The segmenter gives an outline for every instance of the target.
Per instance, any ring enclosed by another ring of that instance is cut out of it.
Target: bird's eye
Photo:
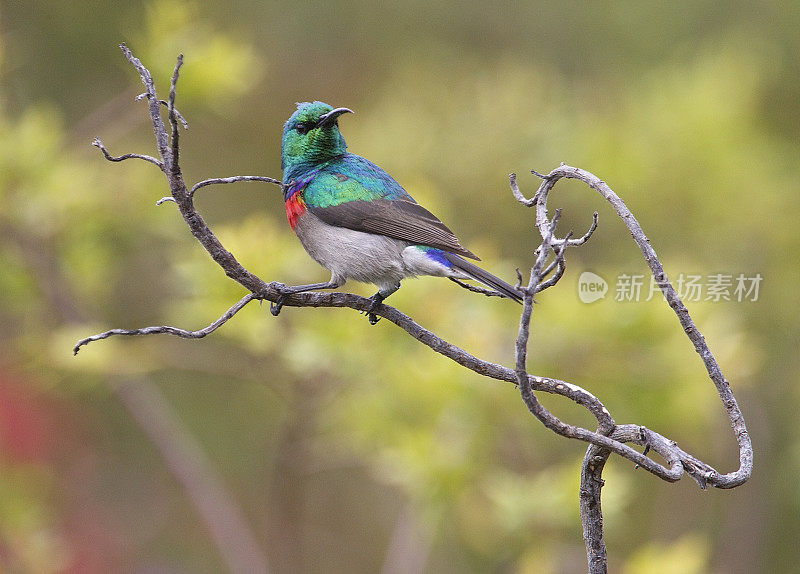
[[[303,122],[297,124],[295,129],[298,133],[302,135],[306,134],[309,130],[310,129],[308,124]]]

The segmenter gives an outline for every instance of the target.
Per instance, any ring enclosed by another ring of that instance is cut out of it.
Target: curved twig
[[[196,191],[201,188],[206,186],[220,184],[227,184],[242,181],[258,181],[271,183],[283,187],[282,181],[276,179],[264,176],[231,176],[233,177],[215,178],[207,179],[197,183],[190,189],[189,193],[192,197]]]
[[[151,163],[157,166],[162,170],[164,169],[163,163],[155,158],[147,155],[130,153],[124,154],[120,156],[112,156],[107,150],[99,137],[95,137],[92,143],[93,146],[99,148],[108,161],[119,162],[129,159],[140,159]]]
[[[251,301],[257,298],[255,294],[249,292],[219,318],[205,328],[195,331],[191,331],[169,326],[155,326],[137,329],[128,330],[124,329],[114,329],[82,339],[77,343],[73,349],[73,354],[77,355],[81,347],[91,342],[108,338],[114,335],[134,336],[166,333],[184,338],[199,339],[213,332],[226,322]]]
[[[185,130],[189,130],[189,126],[183,115],[176,108],[172,107],[177,118],[183,126]],[[148,97],[148,92],[141,93],[135,98],[136,102]],[[168,101],[162,99],[158,102],[165,107],[168,107],[169,105]]]

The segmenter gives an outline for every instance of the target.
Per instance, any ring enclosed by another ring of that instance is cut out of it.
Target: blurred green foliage
[[[297,101],[319,99],[357,110],[341,124],[351,150],[380,164],[449,225],[494,273],[509,278],[532,263],[536,239],[532,213],[516,204],[507,188],[507,173],[516,171],[528,196],[538,183],[527,170],[548,170],[562,161],[590,170],[608,182],[633,209],[673,279],[681,273],[763,275],[759,301],[688,304],[736,392],[756,445],[756,472],[751,482],[731,492],[701,492],[686,480],[670,486],[614,458],[607,466],[603,501],[611,570],[626,572],[792,572],[800,557],[795,541],[800,524],[800,497],[791,478],[800,467],[797,413],[800,116],[799,13],[790,2],[564,3],[399,3],[379,8],[370,2],[279,3],[238,0],[216,5],[187,1],[110,3],[94,0],[80,3],[25,2],[0,5],[0,569],[19,572],[222,571],[226,566],[182,485],[121,402],[115,389],[135,375],[157,386],[210,458],[276,572],[376,572],[396,559],[427,572],[573,572],[585,569],[576,487],[584,446],[554,436],[529,416],[513,386],[483,379],[438,356],[386,322],[374,327],[349,310],[287,308],[277,319],[254,303],[209,338],[192,342],[164,336],[100,341],[71,356],[74,341],[107,328],[170,324],[193,329],[209,324],[244,294],[195,243],[172,204],[153,205],[167,190],[160,172],[144,162],[107,163],[89,143],[98,134],[112,153],[155,153],[139,79],[115,46],[124,40],[153,72],[163,96],[178,52],[185,55],[177,105],[192,127],[181,137],[183,170],[189,181],[235,174],[279,175],[280,130]],[[637,249],[601,199],[574,182],[561,182],[550,203],[565,210],[562,229],[584,230],[597,208],[601,227],[590,243],[570,253],[568,274],[557,288],[542,295],[534,313],[530,371],[579,383],[602,399],[619,422],[649,425],[724,472],[737,466],[735,442],[715,391],[671,311],[659,300],[623,304],[612,300],[616,275],[646,272]],[[286,224],[277,187],[245,183],[198,191],[197,205],[225,246],[253,273],[289,283],[325,280],[326,274],[303,251]],[[513,303],[472,295],[443,280],[408,281],[390,302],[427,327],[484,359],[511,365],[519,310]],[[610,280],[607,299],[587,306],[577,298],[577,276],[588,269]],[[551,397],[541,399],[570,422],[592,425],[586,412]],[[353,284],[346,287],[367,296],[372,287]]]

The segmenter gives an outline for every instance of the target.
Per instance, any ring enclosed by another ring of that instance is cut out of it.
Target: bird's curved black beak
[[[345,113],[354,113],[351,109],[342,107],[341,108],[337,108],[325,114],[321,115],[318,121],[314,127],[319,128],[327,126],[331,124],[341,115]]]

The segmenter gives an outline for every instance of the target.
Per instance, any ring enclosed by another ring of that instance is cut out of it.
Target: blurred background
[[[528,171],[548,171],[563,162],[592,171],[623,197],[643,226],[671,276],[762,276],[758,297],[686,302],[739,399],[756,449],[753,480],[733,491],[700,491],[689,478],[669,485],[614,457],[606,467],[603,503],[611,572],[794,572],[800,557],[798,390],[798,257],[800,253],[800,12],[794,2],[669,2],[452,3],[294,2],[44,2],[0,2],[0,570],[11,572],[249,572],[477,572],[552,573],[586,571],[576,491],[584,445],[553,435],[528,414],[514,386],[478,377],[425,348],[385,321],[374,327],[352,310],[287,308],[277,319],[254,303],[213,335],[197,342],[162,336],[96,341],[72,357],[76,340],[107,329],[169,324],[195,330],[209,324],[244,294],[194,241],[172,203],[154,206],[169,191],[158,169],[141,161],[109,164],[89,142],[99,135],[111,153],[156,153],[139,77],[116,46],[123,40],[153,73],[163,98],[178,53],[185,53],[177,105],[191,126],[182,136],[182,165],[187,181],[241,174],[280,176],[280,134],[296,102],[317,99],[357,111],[340,122],[351,151],[377,162],[453,229],[491,271],[509,280],[533,262],[534,214],[513,200],[506,179],[514,171],[528,197],[539,183]],[[569,253],[569,271],[558,287],[541,295],[534,314],[530,371],[579,384],[602,399],[618,422],[646,424],[725,473],[738,468],[736,443],[716,393],[670,308],[649,293],[647,269],[623,225],[594,192],[575,182],[561,182],[549,203],[564,210],[561,230],[582,233],[598,209],[601,226],[590,243]],[[305,284],[328,277],[305,253],[286,223],[279,189],[266,183],[205,187],[197,196],[198,208],[226,247],[263,279]],[[408,280],[390,302],[425,326],[482,358],[512,366],[519,307],[508,301],[479,297],[441,279]],[[588,305],[578,298],[578,276],[586,270],[605,278],[610,288],[606,298]],[[641,301],[615,301],[621,274],[644,276]],[[574,424],[593,424],[581,408],[544,396],[547,407]],[[370,296],[373,287],[348,283],[347,289]]]

